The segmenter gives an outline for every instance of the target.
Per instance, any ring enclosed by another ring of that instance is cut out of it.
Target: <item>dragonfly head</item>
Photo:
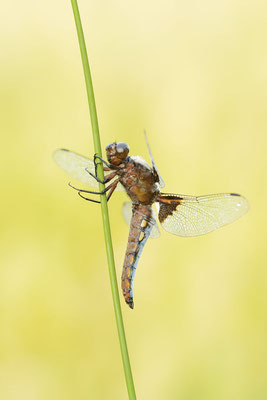
[[[129,148],[127,144],[123,142],[118,143],[114,142],[106,147],[106,152],[107,158],[109,163],[115,165],[119,165],[125,160],[128,155],[129,151]]]

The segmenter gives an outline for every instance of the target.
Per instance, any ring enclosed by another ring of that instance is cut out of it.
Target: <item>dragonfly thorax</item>
[[[120,183],[125,187],[126,192],[131,199],[134,205],[139,203],[149,205],[156,201],[156,199],[160,193],[159,189],[151,168],[147,165],[141,161],[141,158],[137,160],[130,157],[127,157],[124,164],[117,172],[119,179]]]

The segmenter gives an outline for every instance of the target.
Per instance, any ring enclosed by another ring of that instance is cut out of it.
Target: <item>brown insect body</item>
[[[128,157],[127,145],[113,143],[106,148],[107,154],[107,158],[110,162],[110,169],[117,171],[118,180],[124,187],[133,204],[127,248],[123,266],[122,279],[122,288],[124,297],[127,304],[132,308],[134,307],[133,298],[133,280],[139,257],[146,241],[149,236],[155,221],[152,215],[152,204],[157,201],[160,194],[158,186],[159,179],[157,174],[139,158],[134,158]],[[125,151],[118,153],[117,149],[120,149],[120,145],[124,145]],[[120,156],[123,152],[124,157]]]
[[[139,203],[147,205],[151,205],[155,200],[160,192],[159,193],[158,185],[153,174],[151,169],[130,157],[125,160],[124,167],[117,171],[120,182],[124,187],[133,204],[137,204]]]

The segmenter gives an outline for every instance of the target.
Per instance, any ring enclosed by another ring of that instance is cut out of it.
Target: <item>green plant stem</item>
[[[136,399],[134,384],[132,375],[123,322],[119,297],[118,286],[116,276],[114,257],[112,243],[109,218],[107,204],[106,195],[101,195],[101,206],[104,232],[106,248],[110,279],[113,301],[118,333],[123,363],[125,376],[129,399],[133,400]],[[72,7],[76,26],[82,61],[86,85],[87,94],[90,114],[95,153],[102,156],[98,122],[94,94],[93,87],[85,42],[78,6],[76,0],[71,0]],[[97,173],[102,181],[104,178],[103,165],[101,161],[98,166]],[[104,189],[104,185],[100,183],[99,186],[100,191]]]

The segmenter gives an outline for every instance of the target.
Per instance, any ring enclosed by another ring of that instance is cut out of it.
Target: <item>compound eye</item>
[[[125,151],[129,152],[129,148],[127,144],[123,142],[119,142],[121,143],[118,143],[116,149],[118,153],[124,153]]]

